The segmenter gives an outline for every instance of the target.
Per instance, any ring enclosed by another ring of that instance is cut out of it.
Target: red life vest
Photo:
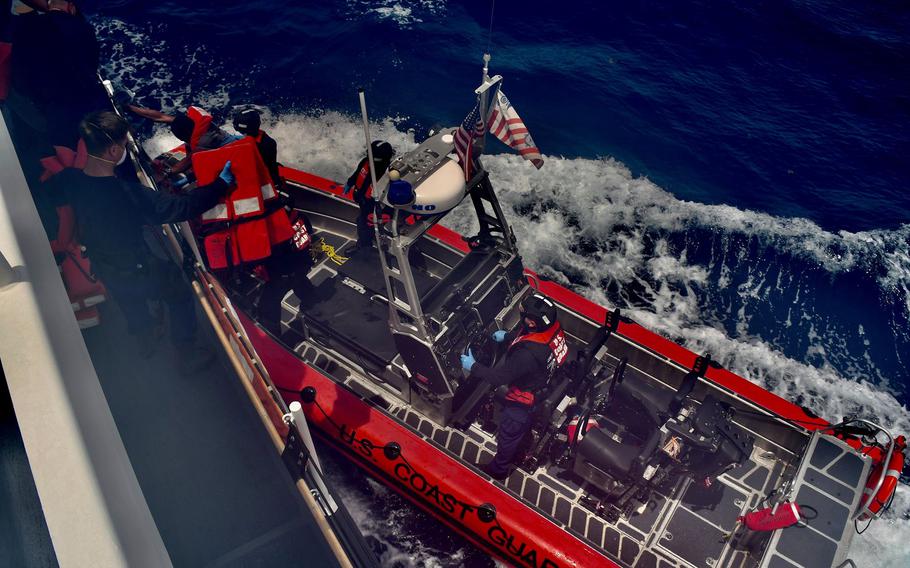
[[[363,165],[358,172],[354,187],[355,187],[355,192],[359,190],[366,184],[366,189],[364,192],[364,198],[372,198],[372,183],[369,166],[369,162],[365,161]]]
[[[87,162],[88,156],[87,149],[83,139],[80,138],[75,151],[67,147],[61,146],[54,146],[55,154],[40,159],[40,162],[44,169],[39,179],[44,182],[67,168],[84,169]]]
[[[193,167],[200,187],[214,182],[229,159],[232,163],[231,168],[236,180],[236,187],[216,205],[201,216],[202,225],[221,224],[204,237],[204,247],[210,268],[219,269],[265,258],[271,255],[272,246],[294,239],[295,246],[300,250],[307,248],[311,241],[303,223],[299,220],[292,224],[285,209],[281,207],[271,210],[266,206],[277,197],[277,193],[256,146],[252,138],[245,138],[218,149],[198,152],[192,155]]]
[[[74,209],[69,205],[65,204],[56,208],[58,219],[58,227],[56,237],[50,241],[52,251],[57,258],[62,278],[71,304],[81,328],[91,327],[100,323],[99,314],[94,306],[106,300],[106,290],[102,282],[93,273],[90,261],[76,237],[76,225]],[[76,151],[62,146],[55,146],[55,155],[42,158],[40,161],[44,169],[39,181],[44,182],[67,168],[84,169],[88,155],[84,141],[80,138]]]
[[[547,383],[552,378],[556,371],[565,362],[568,352],[568,348],[563,331],[559,322],[555,322],[551,328],[541,332],[531,333],[517,336],[509,346],[509,352],[522,343],[527,342],[545,345],[549,348],[550,352],[547,358]],[[510,385],[505,397],[507,401],[513,402],[529,406],[533,405],[535,400],[535,394],[533,390],[524,390],[514,385]]]
[[[186,110],[187,117],[191,119],[194,125],[190,141],[190,149],[196,151],[198,147],[200,139],[208,130],[213,119],[211,115],[205,110],[195,106],[191,106]]]
[[[0,42],[0,101],[4,101],[8,94],[10,83],[12,43]]]

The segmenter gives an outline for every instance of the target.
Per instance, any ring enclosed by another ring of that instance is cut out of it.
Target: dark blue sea
[[[900,432],[910,433],[910,36],[910,5],[902,1],[764,0],[615,2],[583,0],[568,2],[498,0],[491,24],[491,0],[349,0],[229,2],[85,1],[104,47],[106,75],[137,93],[145,104],[169,109],[199,103],[223,121],[237,104],[259,104],[284,161],[336,180],[346,176],[363,151],[356,88],[365,87],[374,131],[401,149],[412,148],[431,126],[458,124],[473,106],[485,51],[492,53],[491,72],[504,75],[504,87],[547,160],[540,172],[491,138],[485,162],[513,224],[527,265],[603,304],[618,306],[636,320],[777,393],[834,420],[855,413],[874,416]],[[484,556],[374,483],[348,472],[337,479],[363,529],[381,544],[388,566],[490,565]],[[910,551],[910,491],[903,487],[889,516],[854,541],[855,556],[865,566],[904,566]],[[166,132],[147,130],[149,149],[163,149],[173,142]],[[447,223],[466,230],[470,219],[457,211]]]

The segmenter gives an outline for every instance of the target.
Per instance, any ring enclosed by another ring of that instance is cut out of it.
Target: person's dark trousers
[[[259,315],[260,323],[275,334],[280,333],[281,304],[283,299],[289,290],[293,290],[303,306],[314,296],[315,288],[309,280],[307,274],[312,266],[312,260],[308,251],[297,251],[290,243],[285,243],[268,258],[263,261],[263,265],[268,273],[269,279],[264,285],[259,299]]]
[[[374,228],[369,225],[368,221],[369,215],[373,213],[375,209],[376,201],[372,198],[365,197],[358,200],[360,208],[357,220],[357,235],[358,233],[357,244],[360,247],[368,247],[372,245],[375,237]]]
[[[125,316],[130,334],[139,336],[143,336],[151,333],[156,322],[149,309],[149,300],[160,300],[167,306],[170,323],[170,339],[175,346],[185,346],[194,340],[197,325],[193,295],[188,285],[183,278],[177,266],[171,263],[153,258],[147,261],[142,270],[130,271],[123,271],[95,263],[95,270],[114,300],[120,307]]]
[[[500,416],[500,421],[496,436],[497,444],[497,452],[493,459],[486,466],[487,471],[495,477],[505,477],[521,446],[523,440],[530,429],[532,422],[532,408],[528,406],[519,406],[507,403],[502,409]]]

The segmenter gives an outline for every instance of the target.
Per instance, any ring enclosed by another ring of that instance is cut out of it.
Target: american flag
[[[522,157],[532,162],[539,169],[544,165],[539,149],[535,144],[526,126],[504,93],[500,90],[496,99],[496,103],[490,116],[489,125],[489,131],[501,141],[519,152]]]
[[[473,162],[472,151],[476,140],[484,135],[485,131],[484,122],[480,116],[480,100],[466,117],[461,125],[456,131],[454,135],[454,148],[463,166],[466,181],[470,180],[473,173]]]

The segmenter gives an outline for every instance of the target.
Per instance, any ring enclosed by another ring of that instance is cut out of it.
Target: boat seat
[[[587,432],[578,447],[578,457],[575,464],[581,458],[597,468],[608,473],[618,479],[629,477],[638,463],[643,468],[644,461],[652,455],[658,444],[660,437],[660,430],[653,430],[648,439],[641,443],[620,443],[613,439],[610,435],[600,428],[594,428]]]
[[[682,403],[693,389],[698,377],[696,373],[690,371],[683,380],[679,388],[675,391],[665,387],[651,385],[642,380],[631,380],[627,378],[618,385],[616,392],[620,399],[624,396],[631,397],[641,402],[656,424],[662,424],[671,415],[678,411]]]
[[[552,415],[555,408],[560,403],[566,392],[570,383],[569,376],[567,373],[558,373],[555,378],[553,384],[543,394],[540,401],[536,406],[536,414],[540,420],[545,422],[549,420]]]

